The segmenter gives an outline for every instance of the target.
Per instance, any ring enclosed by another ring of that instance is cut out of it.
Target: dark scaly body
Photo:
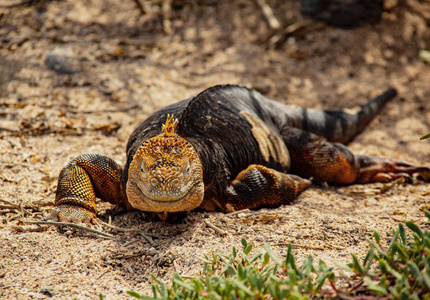
[[[382,160],[373,157],[355,156],[344,146],[337,143],[346,143],[360,133],[370,121],[397,92],[391,88],[381,95],[360,106],[344,110],[330,111],[307,109],[270,100],[257,92],[241,86],[224,85],[211,87],[194,97],[171,105],[156,112],[138,126],[130,137],[127,146],[127,159],[120,181],[114,189],[115,195],[122,194],[114,202],[125,206],[139,208],[135,203],[141,201],[138,195],[143,188],[134,187],[134,191],[130,192],[128,183],[141,180],[135,174],[137,166],[133,166],[133,179],[129,179],[131,162],[138,159],[136,154],[145,142],[160,135],[160,130],[168,115],[173,115],[177,121],[174,128],[175,134],[191,144],[200,160],[202,170],[204,187],[204,200],[197,206],[207,210],[231,211],[244,208],[273,207],[290,202],[304,189],[309,186],[309,182],[291,174],[295,174],[318,182],[325,181],[336,184],[349,184],[355,182],[387,181],[416,172],[428,171],[428,168],[422,168],[398,161]],[[63,201],[69,193],[59,188],[61,197],[57,196],[56,205],[74,205],[86,208],[85,201]],[[103,193],[97,193],[97,180],[92,179],[96,196],[103,198]],[[60,187],[62,181],[70,182],[69,175],[60,176]],[[174,209],[167,212],[181,211],[180,206]],[[93,172],[89,177],[95,177],[97,172]],[[157,210],[150,210],[162,213],[163,209]],[[112,202],[109,195],[105,200]],[[169,216],[165,212],[163,220]],[[381,167],[382,163],[390,167]]]
[[[363,130],[370,121],[396,93],[392,88],[381,96],[355,110],[356,114],[347,113],[343,110],[333,111],[324,111],[304,108],[293,105],[284,104],[271,100],[255,91],[241,86],[229,85],[211,87],[194,97],[166,107],[156,112],[138,126],[130,137],[127,146],[127,161],[124,169],[123,183],[127,181],[128,167],[138,147],[147,139],[157,135],[168,114],[173,115],[178,121],[176,133],[190,142],[195,148],[202,162],[203,168],[206,200],[210,201],[226,199],[224,193],[226,186],[243,170],[252,164],[262,165],[283,172],[288,172],[295,163],[290,164],[288,145],[282,145],[285,143],[282,134],[287,135],[290,127],[301,129],[324,137],[333,142],[347,142]],[[261,143],[272,143],[274,148],[282,149],[280,155],[284,154],[288,157],[276,157],[276,151],[267,160],[267,154],[263,155],[256,137],[259,134]],[[266,126],[267,130],[260,134],[255,133],[256,127]],[[266,135],[272,135],[272,139]]]

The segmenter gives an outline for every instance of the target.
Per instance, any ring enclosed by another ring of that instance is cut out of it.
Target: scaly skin
[[[418,173],[428,180],[430,169],[394,159],[355,155],[343,144],[349,141],[359,134],[372,119],[397,92],[392,88],[362,105],[338,111],[323,111],[298,107],[273,101],[256,92],[243,87],[226,85],[212,87],[194,97],[169,106],[155,113],[139,125],[130,137],[127,147],[127,159],[124,169],[108,157],[98,154],[84,154],[71,161],[60,173],[55,203],[59,211],[51,216],[59,221],[92,222],[96,220],[96,198],[124,207],[128,210],[136,209],[157,214],[164,222],[172,214],[191,211],[196,208],[212,211],[229,212],[246,208],[275,207],[293,202],[295,198],[313,182],[327,182],[331,184],[386,182],[402,177],[410,179],[411,174]]]
[[[161,135],[149,139],[138,149],[130,166],[128,175],[127,190],[127,195],[129,203],[136,209],[160,213],[160,217],[164,218],[162,213],[167,212],[190,211],[198,207],[203,200],[204,192],[203,174],[201,162],[194,148],[189,142],[177,135],[174,131],[176,124],[173,120],[173,116],[168,116]]]

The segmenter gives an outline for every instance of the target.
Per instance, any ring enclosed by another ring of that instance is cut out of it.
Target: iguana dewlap
[[[171,213],[189,211],[200,208],[210,211],[229,212],[246,208],[273,207],[290,203],[305,189],[310,186],[310,181],[338,184],[385,182],[415,173],[429,173],[429,168],[417,166],[403,161],[352,154],[342,143],[346,143],[359,133],[396,93],[395,89],[390,89],[363,105],[348,109],[333,111],[308,109],[273,101],[254,91],[241,86],[223,85],[209,88],[194,97],[174,104],[157,111],[137,127],[130,137],[127,146],[127,159],[124,169],[107,156],[96,154],[84,154],[71,161],[60,173],[55,203],[59,210],[57,217],[60,221],[87,222],[96,218],[96,197],[127,208],[156,213],[165,221]]]

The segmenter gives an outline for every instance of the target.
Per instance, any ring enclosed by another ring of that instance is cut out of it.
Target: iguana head
[[[175,133],[177,122],[172,116],[168,115],[166,122],[162,127],[162,133],[145,141],[138,149],[135,154],[129,168],[129,173],[126,191],[129,203],[135,208],[140,210],[161,213],[189,211],[196,208],[201,204],[204,194],[203,172],[200,160],[193,146],[186,140]]]

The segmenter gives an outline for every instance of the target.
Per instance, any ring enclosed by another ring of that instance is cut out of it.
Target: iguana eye
[[[191,166],[188,162],[187,164],[184,171],[184,177],[186,180],[190,177],[191,173]]]
[[[147,170],[145,164],[145,162],[142,162],[140,166],[140,174],[143,179],[146,179],[147,177]]]

